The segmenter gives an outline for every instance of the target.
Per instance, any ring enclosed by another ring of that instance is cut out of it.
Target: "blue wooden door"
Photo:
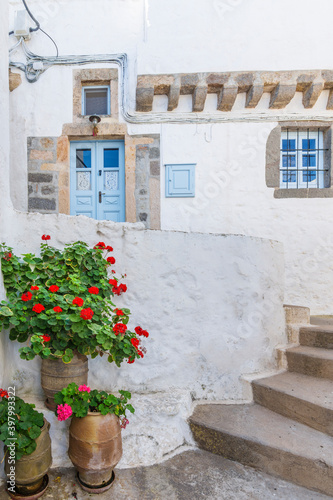
[[[115,222],[125,222],[125,178],[124,143],[121,141],[88,141],[86,142],[71,142],[71,161],[70,188],[71,193],[70,208],[71,215],[84,215],[99,220],[111,220]]]

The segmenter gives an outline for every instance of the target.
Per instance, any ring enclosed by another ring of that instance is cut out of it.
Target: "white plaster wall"
[[[136,73],[267,70],[331,68],[330,36],[332,0],[318,0],[315,10],[310,0],[209,0],[185,0],[181,2],[173,0],[84,0],[30,0],[29,5],[44,27],[57,41],[61,55],[126,52],[129,58],[130,76],[130,104],[134,107]],[[162,162],[193,162],[197,164],[196,180],[197,188],[195,201],[164,199],[164,171],[162,167],[162,228],[190,231],[239,233],[276,239],[284,242],[286,255],[286,301],[310,307],[313,314],[332,313],[333,294],[331,261],[333,252],[332,231],[332,199],[274,200],[273,191],[264,185],[265,138],[276,123],[254,124],[243,123],[205,126],[174,125],[129,125],[129,133],[162,133]],[[16,209],[27,210],[26,140],[28,136],[60,136],[63,124],[72,120],[72,68],[51,68],[34,84],[24,83],[11,94],[11,194]],[[332,120],[332,111],[325,111],[328,91],[324,91],[313,109],[304,110],[301,100],[302,95],[298,93],[282,114],[300,112],[310,118],[318,113]],[[29,48],[36,53],[54,54],[54,46],[42,33],[37,33],[29,43]],[[262,113],[274,116],[275,110],[268,110],[269,94],[264,94],[256,110],[245,110],[245,114]],[[173,113],[191,110],[191,96],[181,96],[179,107]],[[238,95],[231,117],[244,110],[245,95]],[[213,112],[216,108],[216,95],[207,97],[205,112]],[[162,96],[154,99],[154,110],[166,110],[166,98]],[[21,1],[12,0],[10,13],[11,27],[15,8],[22,8]],[[217,174],[221,175],[227,174],[227,184],[212,178]],[[14,56],[19,60],[23,56],[19,53]]]
[[[275,369],[274,347],[285,340],[283,308],[283,280],[284,268],[282,246],[277,242],[248,237],[161,231],[144,231],[141,225],[126,225],[95,221],[81,217],[27,214],[14,210],[9,203],[8,133],[0,137],[3,153],[0,206],[1,212],[1,238],[14,248],[16,253],[38,251],[41,233],[51,233],[53,245],[61,247],[67,242],[82,239],[91,244],[103,239],[114,246],[118,271],[127,273],[128,292],[118,304],[127,303],[133,312],[133,326],[140,324],[149,330],[151,336],[147,341],[148,354],[144,360],[117,369],[101,358],[90,363],[89,385],[107,390],[128,389],[133,392],[133,403],[137,411],[124,435],[124,457],[120,466],[129,466],[154,463],[193,443],[186,421],[192,410],[193,400],[241,401],[244,397],[240,375]],[[22,195],[19,174],[24,172],[26,135],[59,135],[62,122],[70,119],[67,105],[60,106],[61,99],[69,104],[71,92],[66,86],[63,97],[55,90],[53,99],[49,99],[46,88],[57,90],[62,78],[69,84],[69,70],[51,71],[35,86],[24,84],[12,94],[12,185],[15,204],[19,204]],[[39,376],[40,360],[25,362],[18,357],[18,345],[8,341],[4,331],[2,338],[1,386],[15,385],[18,394],[42,407]],[[54,466],[69,465],[66,455],[67,425],[59,422],[48,411],[44,410],[52,425]],[[7,64],[5,56],[1,68],[1,94],[4,104],[3,121],[6,129]]]
[[[39,234],[50,233],[54,246],[61,247],[67,242],[82,238],[91,245],[101,240],[113,245],[117,271],[127,274],[128,291],[116,305],[128,305],[132,313],[131,327],[139,324],[148,329],[150,336],[145,342],[148,352],[145,358],[131,365],[125,364],[119,369],[102,358],[89,361],[89,382],[91,386],[113,391],[124,387],[133,393],[133,404],[138,409],[124,435],[124,456],[121,466],[129,466],[153,463],[164,458],[175,450],[193,444],[186,420],[192,412],[192,400],[243,401],[246,397],[240,377],[245,374],[265,372],[276,369],[275,346],[285,342],[283,304],[283,282],[284,266],[282,246],[277,242],[241,236],[187,233],[170,231],[147,231],[140,225],[123,225],[105,222],[98,222],[82,217],[24,214],[16,213],[14,232],[6,234],[6,240],[18,253],[39,250]],[[18,394],[33,400],[41,400],[39,373],[40,359],[29,362],[20,360],[18,353],[19,344],[7,341],[4,386],[15,384]],[[54,465],[64,464],[64,455],[67,445],[65,427],[51,416],[54,441]]]

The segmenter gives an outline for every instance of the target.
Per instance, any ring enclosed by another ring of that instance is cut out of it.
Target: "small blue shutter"
[[[169,164],[165,165],[166,169],[166,197],[195,197],[195,164]]]

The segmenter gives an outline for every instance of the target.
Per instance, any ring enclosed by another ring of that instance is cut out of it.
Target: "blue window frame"
[[[281,149],[280,172],[280,187],[285,189],[312,188],[324,188],[324,172],[328,170],[324,165],[324,158],[323,133],[320,129],[312,130],[287,129],[281,133]]]

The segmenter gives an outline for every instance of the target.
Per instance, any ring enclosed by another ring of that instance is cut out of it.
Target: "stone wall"
[[[57,159],[57,138],[53,137],[29,137],[27,142],[28,152],[28,209],[30,212],[51,213],[58,213],[59,206],[58,197],[58,172],[50,170],[45,173],[45,165],[55,163]]]
[[[151,227],[151,218],[157,219],[158,214],[154,213],[151,209],[152,205],[159,211],[160,167],[160,136],[156,135],[146,136],[154,140],[149,144],[136,144],[136,167],[135,172],[136,182],[135,193],[137,220],[144,223],[147,228]]]
[[[28,137],[28,212],[53,213],[70,213],[70,166],[69,147],[71,138],[78,140],[91,140],[95,138],[87,135],[93,127],[84,123],[78,124],[66,124],[63,128],[64,135],[58,137]],[[99,125],[99,139],[124,139],[125,147],[126,221],[133,222],[138,221],[144,223],[145,227],[153,229],[160,229],[160,136],[156,134],[137,135],[133,136],[128,135],[125,125],[104,123]]]

